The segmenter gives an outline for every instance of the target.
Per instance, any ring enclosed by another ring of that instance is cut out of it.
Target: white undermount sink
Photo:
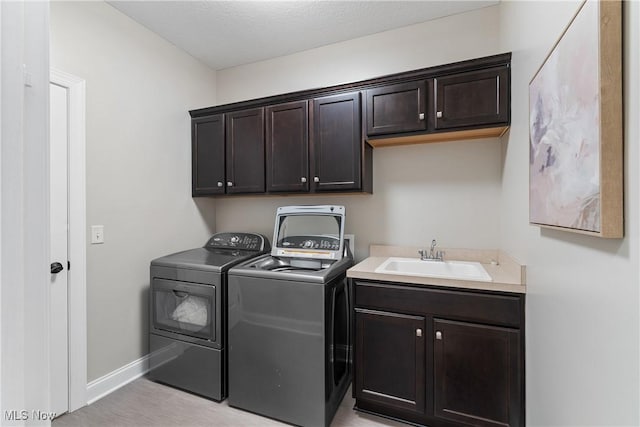
[[[458,261],[437,261],[406,258],[391,257],[382,263],[379,267],[375,269],[375,273],[399,275],[427,277],[488,282],[492,281],[491,277],[480,263],[476,262]]]

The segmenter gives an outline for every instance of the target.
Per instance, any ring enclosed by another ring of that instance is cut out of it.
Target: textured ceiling
[[[479,0],[465,1],[322,1],[315,0],[287,1],[107,1],[112,6],[216,70],[259,61],[376,33],[496,4],[500,1]]]

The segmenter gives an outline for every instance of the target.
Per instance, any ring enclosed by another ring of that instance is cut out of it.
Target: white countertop
[[[419,258],[417,252],[418,248],[376,245],[370,245],[370,257],[350,268],[347,272],[347,277],[358,279],[416,284],[455,288],[485,290],[526,294],[525,277],[525,266],[521,264],[503,252],[498,250],[438,249],[446,251],[445,260],[451,260],[480,262],[493,281],[489,282],[466,280],[458,280],[430,277],[376,273],[375,270],[390,257]]]

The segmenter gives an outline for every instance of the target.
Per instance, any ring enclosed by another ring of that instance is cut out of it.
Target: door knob
[[[227,185],[228,187],[232,187],[233,186],[233,182],[229,181],[228,180]]]
[[[302,183],[306,183],[307,182],[307,178],[305,177],[301,177],[301,181]]]
[[[443,116],[443,115],[442,111],[437,111],[436,113],[436,117],[438,118],[442,118]]]
[[[62,264],[58,262],[53,262],[55,263],[51,263],[50,267],[51,271],[51,274],[56,274],[62,271],[63,270],[63,266]]]
[[[320,181],[319,177],[314,177],[314,181],[315,183],[319,183]]]
[[[223,182],[219,181],[218,180],[217,185],[218,187],[222,187],[224,186]]]
[[[442,340],[442,332],[440,331],[436,331],[436,332],[435,336],[437,340]]]
[[[418,337],[422,337],[422,329],[416,329],[416,336]]]

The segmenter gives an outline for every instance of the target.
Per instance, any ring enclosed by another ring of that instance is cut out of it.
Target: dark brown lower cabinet
[[[425,409],[425,345],[424,341],[425,317],[370,310],[356,309],[355,318],[358,332],[355,358],[358,369],[355,380],[357,397],[400,409],[423,414]]]
[[[524,295],[508,293],[456,290],[402,284],[355,280],[352,285],[355,309],[354,334],[354,396],[356,400],[356,409],[415,424],[436,427],[471,426],[504,427],[524,427]]]
[[[434,319],[434,415],[439,418],[479,426],[520,426],[520,402],[513,390],[521,390],[521,370],[519,352],[520,330],[471,323]]]

